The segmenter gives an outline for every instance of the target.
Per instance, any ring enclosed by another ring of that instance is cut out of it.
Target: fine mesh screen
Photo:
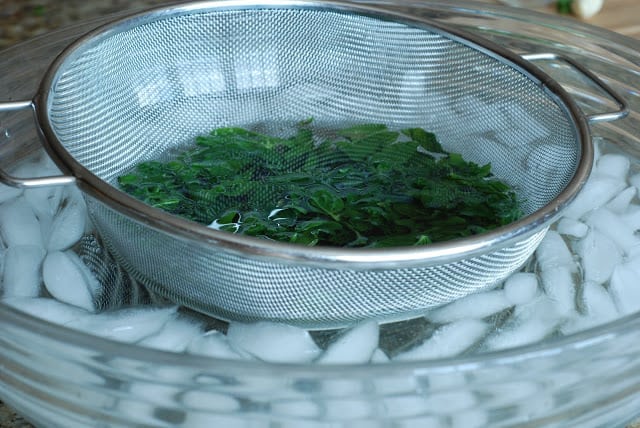
[[[221,319],[246,321],[269,320],[294,324],[313,329],[344,326],[366,319],[393,321],[418,316],[427,308],[437,306],[489,286],[520,267],[529,257],[544,236],[546,229],[541,230],[520,242],[482,255],[455,262],[420,268],[369,270],[356,270],[306,267],[251,259],[190,242],[168,238],[165,233],[148,228],[106,207],[97,200],[89,198],[91,211],[109,248],[116,254],[119,262],[155,291],[175,301]]]
[[[222,125],[242,126],[271,134],[289,135],[300,120],[313,117],[313,125],[320,133],[359,123],[383,123],[393,129],[421,127],[435,133],[447,151],[460,153],[466,158],[481,164],[491,163],[494,174],[514,187],[529,215],[554,199],[573,177],[581,155],[574,126],[564,108],[534,80],[510,64],[439,30],[345,10],[296,6],[240,9],[214,8],[153,15],[115,27],[92,38],[74,50],[59,67],[48,98],[49,123],[61,145],[80,164],[108,183],[136,165]],[[545,230],[529,230],[519,243],[475,258],[434,267],[370,271],[293,266],[228,254],[212,245],[176,239],[134,221],[110,209],[97,199],[88,198],[93,217],[111,248],[134,273],[178,301],[225,318],[282,320],[309,326],[336,325],[366,317],[397,318],[442,303],[495,283],[517,268],[530,256]]]

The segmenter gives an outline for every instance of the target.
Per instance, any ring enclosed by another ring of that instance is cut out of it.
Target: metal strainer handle
[[[74,184],[76,181],[76,177],[63,175],[38,177],[28,178],[16,177],[9,174],[0,167],[0,182],[9,186],[20,188],[32,188],[53,186]],[[33,102],[30,100],[24,101],[0,102],[0,112],[11,112],[29,109],[33,109]]]
[[[625,99],[618,94],[595,74],[585,66],[574,60],[569,57],[555,53],[534,53],[530,54],[521,55],[523,59],[531,62],[543,60],[548,61],[560,61],[569,65],[579,72],[607,94],[618,106],[618,110],[604,113],[596,113],[584,115],[590,124],[596,123],[613,121],[624,118],[629,114],[628,105]]]

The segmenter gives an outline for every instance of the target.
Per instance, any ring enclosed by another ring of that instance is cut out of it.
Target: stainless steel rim
[[[147,226],[179,239],[199,244],[213,244],[223,250],[250,258],[287,264],[337,269],[342,268],[357,270],[409,268],[430,266],[462,259],[479,254],[494,246],[505,246],[524,239],[548,225],[573,199],[585,182],[591,170],[593,153],[588,122],[576,104],[560,85],[545,73],[521,57],[489,41],[467,32],[425,19],[371,7],[332,1],[328,2],[285,0],[258,2],[250,0],[230,0],[193,3],[159,8],[127,17],[102,26],[80,38],[61,53],[45,74],[34,100],[35,109],[41,135],[48,153],[64,171],[74,176],[83,191],[99,199],[113,209]],[[573,123],[580,145],[582,159],[574,176],[565,189],[545,207],[514,223],[481,235],[422,247],[401,247],[389,249],[349,249],[325,247],[308,247],[271,241],[217,231],[148,206],[109,185],[75,161],[59,142],[52,129],[47,112],[50,99],[50,90],[56,79],[59,68],[81,48],[111,34],[171,15],[189,14],[198,11],[247,8],[307,8],[336,10],[403,22],[407,24],[453,35],[454,39],[495,58],[500,58],[538,84],[566,110]]]

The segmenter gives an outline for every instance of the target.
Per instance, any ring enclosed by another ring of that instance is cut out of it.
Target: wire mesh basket
[[[484,40],[432,22],[365,6],[332,2],[279,1],[275,2],[220,1],[186,4],[156,9],[117,21],[93,31],[70,46],[50,67],[33,102],[45,147],[64,172],[71,174],[85,194],[90,214],[107,246],[129,271],[155,291],[175,301],[223,320],[269,320],[316,328],[336,327],[372,318],[387,321],[405,319],[475,291],[494,285],[519,268],[530,257],[554,218],[570,202],[590,172],[592,155],[587,121],[561,87],[526,60]],[[495,175],[512,186],[523,201],[524,218],[484,234],[424,246],[383,249],[312,247],[277,242],[214,230],[150,207],[118,190],[116,179],[138,163],[155,158],[218,126],[234,125],[287,136],[299,120],[313,116],[312,128],[324,130],[365,123],[383,123],[394,129],[421,127],[436,133],[445,148],[479,164],[491,163]]]

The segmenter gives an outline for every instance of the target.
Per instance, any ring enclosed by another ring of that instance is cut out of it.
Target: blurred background
[[[18,42],[77,22],[128,10],[142,9],[168,2],[160,0],[18,0],[0,0],[0,50]],[[573,3],[574,13],[565,15],[570,19],[580,19],[593,25],[605,27],[629,36],[640,38],[640,0],[483,0],[488,3],[499,3],[516,6],[525,6],[535,10],[550,13],[557,13],[558,5]],[[581,11],[597,10],[594,15],[588,18],[580,17]]]
[[[16,43],[46,33],[55,29],[65,27],[81,21],[89,20],[94,18],[128,10],[142,9],[168,2],[159,0],[40,0],[0,0],[0,50]]]

